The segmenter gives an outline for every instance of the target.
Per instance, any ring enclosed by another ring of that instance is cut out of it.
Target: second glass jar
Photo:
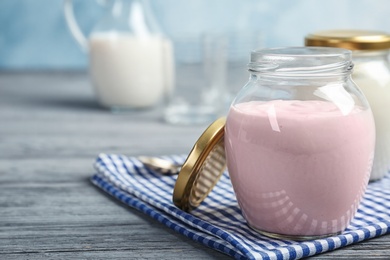
[[[390,110],[390,66],[388,58],[390,47],[390,35],[384,32],[377,31],[355,30],[331,30],[317,32],[307,35],[304,42],[308,46],[320,46],[346,48],[352,51],[353,57],[353,61],[355,65],[352,78],[365,95],[371,107],[374,116],[376,127],[376,142],[374,163],[370,178],[372,181],[380,179],[390,170],[390,117],[387,115]]]

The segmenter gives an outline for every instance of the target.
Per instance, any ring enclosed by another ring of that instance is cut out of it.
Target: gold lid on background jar
[[[223,173],[226,167],[226,158],[224,146],[224,129],[226,120],[224,117],[216,120],[204,131],[195,144],[183,165],[176,181],[173,193],[173,203],[179,208],[186,211],[190,211],[200,205],[203,200],[207,197],[210,192],[219,180]]]
[[[381,50],[390,48],[390,34],[383,32],[379,31],[359,30],[329,30],[325,31],[321,31],[309,34],[305,37],[305,46],[315,46],[332,47],[336,47],[343,48],[351,50]]]

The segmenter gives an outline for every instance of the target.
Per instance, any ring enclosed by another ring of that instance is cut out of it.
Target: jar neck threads
[[[259,74],[260,76],[275,77],[282,77],[295,78],[306,77],[310,78],[317,77],[334,77],[347,76],[351,74],[353,69],[352,56],[352,52],[348,50],[338,48],[318,47],[291,47],[289,48],[277,48],[256,50],[251,53],[251,61],[248,65],[249,71],[253,74]]]

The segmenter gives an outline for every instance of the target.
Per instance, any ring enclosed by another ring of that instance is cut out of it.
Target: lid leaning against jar
[[[224,147],[224,130],[226,119],[222,117],[213,122],[203,133],[196,142],[181,169],[177,178],[173,193],[173,203],[179,208],[186,211],[190,211],[200,205],[203,200],[207,197],[210,192],[219,180],[223,173],[226,167],[226,157]]]
[[[328,30],[324,31],[321,31],[309,34],[305,37],[305,46],[315,46],[336,47],[343,48],[351,50],[381,50],[390,48],[390,34],[383,32],[379,31],[359,30]]]

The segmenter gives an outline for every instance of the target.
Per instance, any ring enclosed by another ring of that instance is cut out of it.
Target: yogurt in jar
[[[370,174],[374,154],[375,134],[373,118],[370,110],[355,106],[350,113],[344,114],[333,102],[321,101],[275,100],[267,102],[255,101],[239,103],[232,106],[228,115],[225,130],[225,145],[228,169],[236,196],[243,214],[249,225],[259,231],[290,236],[318,236],[341,232],[347,227],[355,213],[366,188]]]

